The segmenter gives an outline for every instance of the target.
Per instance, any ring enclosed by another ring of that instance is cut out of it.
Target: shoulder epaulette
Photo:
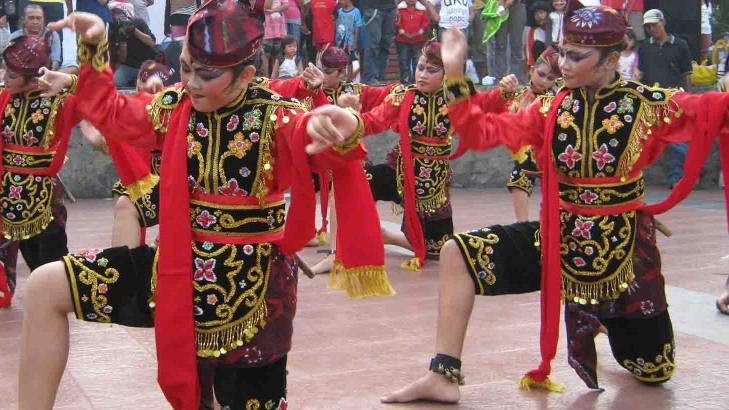
[[[400,106],[400,105],[404,99],[406,92],[412,89],[416,89],[414,85],[396,85],[385,98],[385,101],[390,103],[396,106]]]
[[[162,132],[166,132],[169,119],[172,112],[181,100],[184,93],[185,93],[184,89],[175,87],[174,86],[165,89],[161,92],[157,93],[151,103],[147,107],[149,117],[154,126],[155,130]]]

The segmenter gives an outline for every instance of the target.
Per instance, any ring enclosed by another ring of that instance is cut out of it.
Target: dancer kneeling
[[[486,114],[473,102],[462,72],[467,47],[463,34],[452,29],[444,36],[443,59],[447,79],[450,118],[461,139],[461,148],[484,150],[503,143],[514,151],[525,145],[535,146],[539,167],[543,171],[541,227],[532,222],[486,228],[458,235],[443,248],[436,352],[427,375],[403,389],[382,398],[386,403],[426,399],[450,402],[459,400],[458,384],[462,379],[460,356],[473,301],[473,293],[491,295],[541,290],[542,328],[540,336],[542,363],[523,377],[520,386],[562,390],[562,386],[549,378],[558,340],[561,298],[564,302],[569,363],[589,388],[598,389],[597,360],[594,338],[603,324],[607,329],[613,356],[635,379],[648,384],[659,384],[671,379],[675,368],[673,331],[667,307],[653,215],[667,210],[690,193],[714,137],[726,123],[729,99],[717,93],[692,95],[674,90],[654,88],[620,78],[616,71],[625,30],[625,21],[615,10],[605,7],[583,7],[578,1],[570,2],[564,21],[564,40],[560,47],[560,66],[566,86],[553,97],[541,97],[518,113]],[[648,207],[643,201],[644,184],[641,170],[658,157],[665,143],[690,140],[691,148],[684,178],[665,201]]]

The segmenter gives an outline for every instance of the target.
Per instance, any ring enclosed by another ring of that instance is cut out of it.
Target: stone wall
[[[93,150],[76,128],[73,133],[68,152],[69,159],[61,173],[64,181],[73,194],[80,198],[107,197],[111,195],[110,190],[117,177],[111,159]],[[504,187],[512,166],[511,158],[505,148],[501,147],[490,151],[477,153],[470,152],[453,162],[453,187],[464,188]],[[366,143],[372,163],[382,163],[388,151],[397,144],[397,134],[388,131],[376,136],[368,137]],[[717,189],[718,179],[720,167],[716,145],[706,163],[698,189]],[[664,186],[666,182],[666,170],[665,161],[662,157],[658,162],[645,171],[647,184]]]

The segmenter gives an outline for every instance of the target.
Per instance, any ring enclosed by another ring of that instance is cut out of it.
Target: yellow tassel
[[[397,216],[403,214],[404,210],[404,209],[401,205],[394,203],[392,203],[391,207],[391,211],[393,215]]]
[[[402,269],[408,271],[419,271],[422,266],[418,257],[414,257],[402,263],[401,266]]]
[[[531,148],[531,146],[530,145],[526,145],[521,147],[518,151],[514,152],[510,152],[511,158],[520,163],[525,162],[528,158],[528,152]]]
[[[552,392],[564,392],[564,384],[552,381],[548,376],[544,381],[539,382],[534,380],[530,375],[525,375],[518,381],[519,388],[523,390],[530,390],[531,387],[543,389]]]
[[[323,246],[327,244],[327,232],[323,231],[320,231],[317,237],[318,244],[319,246]]]
[[[384,266],[369,265],[350,268],[345,268],[340,260],[335,260],[330,275],[329,288],[347,291],[348,297],[355,298],[377,296],[392,296],[396,294],[389,281]]]

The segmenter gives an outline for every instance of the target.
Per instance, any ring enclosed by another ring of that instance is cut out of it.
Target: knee
[[[68,284],[65,273],[63,262],[59,261],[49,263],[45,264],[32,271],[25,285],[25,298],[26,304],[35,304],[42,303],[50,306],[55,309],[59,310],[70,311],[67,307],[71,303],[64,303],[69,297]]]
[[[440,251],[440,259],[442,266],[451,265],[461,260],[460,251],[457,242],[453,239],[449,239],[443,246]],[[457,271],[452,269],[448,269],[445,271]]]

